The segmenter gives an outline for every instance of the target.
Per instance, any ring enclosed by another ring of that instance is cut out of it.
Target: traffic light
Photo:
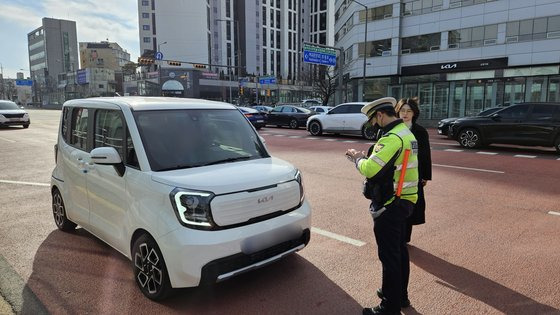
[[[206,65],[200,64],[194,64],[194,67],[197,68],[206,68]]]
[[[243,95],[244,93],[244,89],[245,88],[241,87],[239,89],[239,94]]]
[[[155,60],[154,58],[146,57],[138,57],[138,65],[141,66],[147,66],[152,64],[156,61]]]
[[[181,66],[181,62],[175,61],[167,61],[168,65],[175,66]]]
[[[269,89],[267,89],[266,94],[266,96],[271,96],[271,90]]]

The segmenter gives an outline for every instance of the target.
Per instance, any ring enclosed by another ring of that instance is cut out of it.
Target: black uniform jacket
[[[418,143],[418,164],[419,180],[432,180],[432,170],[431,153],[429,141],[429,136],[427,130],[423,127],[415,123],[411,127],[411,131],[415,137]],[[418,200],[412,215],[409,219],[410,224],[420,224],[425,223],[425,211],[426,205],[424,195],[423,187],[419,182],[418,191]]]

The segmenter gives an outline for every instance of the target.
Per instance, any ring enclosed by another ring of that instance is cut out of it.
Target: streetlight
[[[353,2],[359,5],[364,7],[366,11],[365,27],[364,44],[364,49],[363,68],[362,89],[362,101],[364,101],[365,95],[365,86],[366,68],[366,64],[367,52],[366,54],[367,48],[367,36],[368,16],[368,7],[365,5],[355,0],[350,0]]]

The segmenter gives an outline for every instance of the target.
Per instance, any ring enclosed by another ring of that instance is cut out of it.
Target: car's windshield
[[[162,171],[238,161],[268,157],[269,156],[259,138],[249,123],[237,109],[228,110],[196,109],[189,110],[176,110],[136,111],[134,115],[151,168],[155,171]]]
[[[19,108],[15,103],[11,102],[0,102],[0,110],[8,110],[19,109]]]

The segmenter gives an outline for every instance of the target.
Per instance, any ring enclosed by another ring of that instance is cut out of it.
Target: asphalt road
[[[260,131],[271,154],[291,162],[302,171],[308,199],[313,209],[312,238],[309,246],[302,251],[277,263],[213,286],[179,290],[173,298],[158,304],[145,299],[135,285],[130,264],[123,256],[81,228],[72,233],[64,233],[57,230],[52,218],[49,188],[50,174],[54,166],[54,147],[60,111],[29,110],[32,122],[29,129],[14,127],[0,130],[0,292],[17,313],[74,313],[289,314],[361,314],[362,307],[376,305],[375,289],[380,286],[381,270],[366,201],[361,195],[361,177],[344,156],[346,148],[367,149],[369,144],[360,138],[339,136],[310,137],[304,129],[264,128]],[[414,228],[410,247],[411,273],[409,292],[413,307],[402,310],[406,314],[560,314],[560,158],[549,148],[490,147],[483,150],[461,150],[455,143],[437,135],[431,130],[433,178],[426,188],[427,208],[427,223]]]

